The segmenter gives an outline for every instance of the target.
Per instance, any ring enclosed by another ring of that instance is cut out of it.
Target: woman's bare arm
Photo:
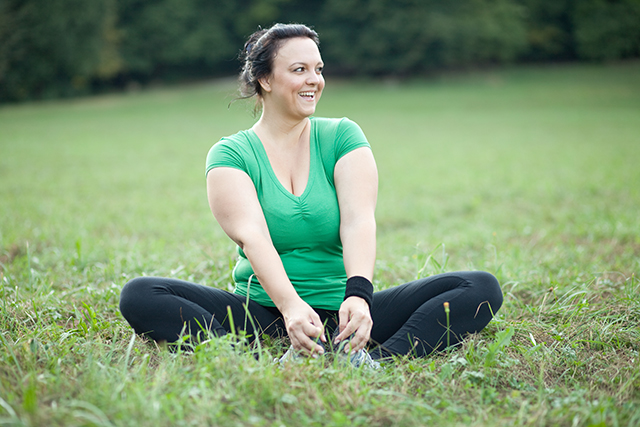
[[[207,176],[207,191],[211,211],[227,235],[241,247],[262,286],[283,315],[289,336],[293,345],[296,350],[306,350],[310,352],[322,352],[322,348],[308,337],[320,337],[325,340],[322,325],[319,317],[315,311],[299,297],[287,276],[280,258],[272,242],[266,222],[252,181],[246,173],[237,169],[225,167],[211,169]]]
[[[372,152],[368,147],[361,147],[346,154],[337,162],[334,172],[334,177],[340,209],[341,222],[340,229],[345,269],[348,277],[359,276],[372,280],[375,263],[376,249],[376,233],[375,208],[377,200],[378,178],[377,169]],[[339,341],[355,333],[351,341],[351,349],[357,351],[364,347],[369,339],[372,323],[369,307],[364,299],[357,297],[349,297],[342,303],[339,314],[341,332],[336,339]]]

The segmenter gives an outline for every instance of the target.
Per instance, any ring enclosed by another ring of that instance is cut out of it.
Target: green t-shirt
[[[295,196],[282,186],[272,169],[263,145],[253,130],[246,130],[222,139],[211,148],[207,156],[206,172],[216,167],[232,167],[246,172],[254,183],[273,243],[281,259],[287,274],[299,296],[312,307],[337,311],[344,298],[346,276],[342,254],[342,246],[339,233],[340,217],[338,202],[334,182],[334,166],[342,156],[355,149],[369,145],[360,127],[349,119],[329,119],[312,117],[310,137],[310,169],[307,185],[302,195]],[[238,248],[239,257],[232,274],[236,286],[235,293],[246,296],[248,291],[247,282],[254,271],[242,250]],[[254,275],[249,288],[249,298],[262,305],[275,306]]]

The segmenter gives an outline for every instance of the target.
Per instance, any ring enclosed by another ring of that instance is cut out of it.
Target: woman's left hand
[[[339,312],[339,327],[340,333],[334,340],[335,345],[344,339],[347,339],[353,335],[345,351],[355,352],[363,349],[369,340],[371,331],[373,324],[368,303],[362,298],[353,296],[346,299],[341,305]]]

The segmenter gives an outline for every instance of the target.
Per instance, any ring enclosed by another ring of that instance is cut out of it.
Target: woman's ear
[[[264,78],[260,78],[258,81],[261,87],[264,92],[269,92],[271,91],[270,82],[270,78],[268,77],[262,77]]]

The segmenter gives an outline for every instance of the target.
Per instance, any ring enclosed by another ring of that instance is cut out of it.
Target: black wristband
[[[354,276],[347,279],[346,286],[345,295],[344,300],[352,296],[356,296],[364,299],[368,304],[370,309],[372,305],[373,295],[373,286],[371,282],[366,278],[361,276]]]

